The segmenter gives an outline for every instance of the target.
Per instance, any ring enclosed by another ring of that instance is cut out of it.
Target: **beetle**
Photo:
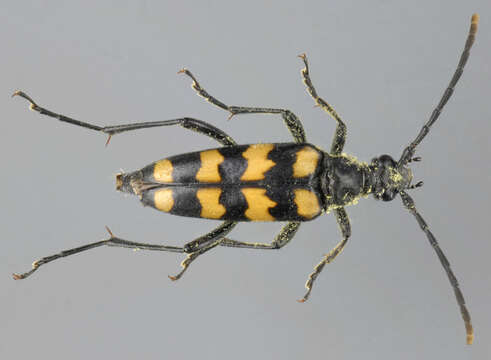
[[[470,316],[456,278],[447,259],[407,191],[421,186],[422,182],[412,183],[413,175],[408,163],[422,159],[414,156],[417,147],[427,134],[451,96],[467,61],[477,30],[479,16],[474,13],[465,45],[455,72],[440,101],[416,137],[403,151],[398,162],[388,155],[377,156],[368,164],[342,152],[347,133],[345,124],[332,106],[319,97],[311,80],[306,54],[299,55],[304,65],[301,73],[308,92],[318,105],[336,121],[337,125],[329,153],[307,142],[302,123],[294,113],[286,109],[235,106],[229,106],[208,93],[188,69],[178,71],[191,78],[194,90],[212,104],[229,112],[230,117],[241,114],[264,113],[281,115],[295,142],[290,143],[266,143],[239,145],[225,132],[206,122],[188,117],[169,120],[101,127],[56,113],[38,105],[32,98],[22,91],[16,91],[12,96],[19,96],[29,101],[32,110],[60,121],[108,134],[107,145],[114,134],[152,127],[179,125],[216,140],[222,147],[173,156],[154,162],[139,170],[116,174],[116,190],[138,196],[144,205],[176,215],[221,220],[221,225],[181,247],[128,241],[115,236],[107,227],[110,238],[41,258],[34,262],[30,271],[12,276],[17,280],[27,278],[41,266],[54,260],[104,245],[129,248],[183,253],[187,255],[178,274],[170,277],[173,281],[179,279],[191,263],[199,256],[217,246],[257,249],[280,249],[294,237],[301,223],[312,220],[323,213],[334,212],[343,239],[320,262],[309,276],[305,286],[307,291],[299,301],[304,302],[308,299],[315,281],[325,265],[333,261],[345,246],[352,232],[345,207],[371,194],[377,199],[390,202],[399,194],[405,208],[413,215],[435,251],[450,281],[465,324],[468,345],[472,343],[474,335]],[[287,221],[272,243],[252,243],[233,240],[226,236],[241,221]]]

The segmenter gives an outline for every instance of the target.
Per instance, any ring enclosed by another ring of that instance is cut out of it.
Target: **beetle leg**
[[[169,279],[173,281],[180,279],[191,263],[200,255],[217,246],[222,240],[223,239],[219,239],[211,243],[212,244],[209,243],[205,246],[200,248],[196,251],[189,254],[188,255],[181,263],[182,270],[177,274],[175,275],[168,275]]]
[[[338,243],[335,248],[325,255],[323,260],[314,268],[314,272],[310,274],[305,286],[307,288],[307,292],[302,299],[298,300],[300,302],[305,302],[310,295],[312,288],[314,282],[320,273],[323,269],[325,265],[331,262],[341,253],[349,238],[351,234],[351,230],[348,216],[344,208],[339,208],[334,210],[335,215],[340,229],[342,234],[343,240]]]
[[[315,100],[317,105],[319,106],[335,119],[337,123],[335,134],[331,147],[330,153],[336,155],[341,154],[346,140],[347,131],[346,126],[334,109],[331,105],[330,105],[324,100],[318,96],[310,78],[309,69],[307,58],[306,54],[302,54],[298,56],[303,60],[305,67],[301,71],[303,77],[303,81],[306,86],[309,93]]]
[[[170,279],[174,281],[179,279],[184,273],[192,262],[200,255],[215,247],[220,244],[223,239],[237,224],[237,222],[231,221],[225,221],[219,226],[213,230],[206,234],[188,243],[184,247],[184,251],[188,254],[186,258],[181,264],[182,270],[178,274],[173,276],[169,276]]]
[[[305,132],[301,122],[295,114],[289,110],[272,108],[247,107],[235,106],[228,106],[211,95],[205,90],[204,90],[190,71],[186,69],[179,70],[179,73],[183,73],[190,77],[193,80],[192,87],[197,93],[211,103],[231,113],[229,119],[233,116],[239,114],[266,113],[277,114],[281,114],[285,124],[289,130],[296,143],[305,143],[306,139]]]
[[[185,252],[183,247],[168,246],[164,245],[141,243],[125,240],[114,236],[110,230],[106,228],[110,234],[110,238],[108,239],[95,242],[71,249],[62,251],[56,254],[44,257],[34,262],[30,271],[20,274],[13,274],[13,278],[17,280],[26,278],[36,271],[41,266],[63,257],[69,256],[102,246],[109,246],[131,248],[137,250],[146,250],[163,251],[183,253]]]
[[[101,130],[110,136],[123,132],[152,127],[166,126],[179,125],[185,128],[207,136],[215,140],[225,146],[230,146],[237,145],[233,138],[220,129],[204,121],[187,117],[175,119],[159,121],[139,123],[110,126],[106,126]]]
[[[300,226],[300,222],[290,222],[285,225],[271,244],[253,243],[242,242],[222,237],[226,234],[236,225],[236,222],[225,222],[218,228],[217,228],[208,234],[185,245],[185,249],[189,247],[196,248],[194,252],[189,253],[187,257],[181,264],[183,268],[180,273],[174,276],[168,276],[172,280],[178,280],[183,274],[189,266],[198,256],[219,245],[222,246],[242,248],[267,249],[279,249],[288,243],[294,236]],[[199,246],[194,243],[199,244]]]
[[[183,253],[189,252],[189,245],[191,244],[196,246],[198,250],[190,254],[194,256],[190,263],[198,255],[217,245],[207,245],[214,240],[219,240],[229,233],[237,223],[235,222],[226,221],[218,227],[207,234],[189,243],[183,247],[169,246],[165,245],[142,243],[125,240],[114,236],[110,230],[106,227],[110,235],[109,239],[98,241],[75,248],[62,251],[56,254],[44,257],[34,262],[30,271],[20,274],[13,274],[13,278],[17,280],[26,278],[36,271],[39,267],[58,259],[69,256],[102,246],[123,247],[138,250],[146,250],[161,251]],[[200,252],[199,254],[195,253]]]
[[[219,226],[210,232],[184,245],[184,249],[186,253],[192,253],[206,246],[210,243],[217,240],[222,238],[232,230],[237,224],[237,222],[231,221],[225,221]]]
[[[262,243],[254,243],[237,241],[229,238],[225,238],[221,241],[219,245],[223,246],[240,248],[261,249],[279,249],[286,245],[295,235],[301,223],[293,221],[287,223],[281,230],[280,232],[270,244]]]
[[[103,132],[109,136],[107,143],[112,136],[119,133],[140,129],[164,126],[180,125],[185,128],[213,138],[224,146],[229,146],[236,145],[236,142],[228,135],[225,132],[210,124],[201,120],[187,117],[176,119],[159,121],[136,123],[102,127],[68,117],[48,110],[36,104],[33,99],[22,91],[16,91],[12,96],[19,96],[29,101],[31,110],[39,112],[40,114],[55,118],[60,121],[97,131]]]
[[[180,265],[184,268],[177,275],[168,277],[172,280],[178,280],[183,274],[189,266],[198,256],[219,245],[224,246],[242,248],[267,249],[279,249],[288,243],[294,236],[300,225],[300,222],[290,222],[284,226],[271,244],[241,242],[227,238],[215,238],[208,240],[202,242],[207,245],[199,247],[196,251],[190,253],[187,257]],[[203,238],[207,236],[206,234]],[[218,229],[215,229],[216,232]]]

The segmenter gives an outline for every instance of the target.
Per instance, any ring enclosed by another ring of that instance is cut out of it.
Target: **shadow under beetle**
[[[343,239],[325,256],[309,276],[306,285],[307,291],[300,303],[308,299],[314,282],[326,264],[330,263],[343,249],[351,234],[351,229],[345,206],[357,203],[358,199],[372,194],[375,198],[390,202],[399,194],[404,206],[416,219],[435,251],[452,285],[465,324],[468,345],[472,343],[474,335],[470,317],[461,291],[449,263],[428,226],[417,210],[407,190],[422,186],[422,181],[412,185],[413,175],[407,164],[421,159],[414,156],[416,148],[427,134],[451,96],[466,63],[477,31],[479,17],[474,13],[463,52],[455,72],[439,103],[413,142],[406,146],[398,162],[388,155],[379,156],[366,164],[342,152],[346,139],[346,126],[334,109],[318,95],[311,81],[306,54],[299,55],[305,66],[301,72],[307,90],[318,105],[336,121],[337,125],[330,151],[326,152],[307,142],[302,124],[297,116],[287,109],[228,106],[205,91],[188,69],[179,70],[193,80],[192,86],[198,94],[214,105],[228,111],[231,115],[257,113],[280,114],[294,139],[294,143],[275,143],[239,145],[225,132],[203,121],[188,117],[170,120],[101,127],[60,115],[38,105],[23,91],[13,93],[29,101],[32,110],[68,123],[105,133],[108,137],[107,144],[113,134],[151,127],[178,125],[210,137],[219,142],[224,147],[179,155],[160,160],[134,172],[116,174],[117,190],[138,196],[144,205],[177,215],[222,220],[222,224],[210,232],[180,247],[134,242],[115,237],[108,228],[109,238],[42,258],[34,262],[31,270],[22,274],[13,274],[14,279],[25,279],[41,266],[55,260],[103,245],[148,250],[167,251],[187,254],[180,273],[169,277],[173,280],[179,279],[192,261],[202,254],[217,246],[259,249],[280,249],[292,239],[302,222],[311,220],[323,213],[334,212]],[[241,221],[286,221],[287,223],[271,243],[250,243],[231,239],[226,236]]]

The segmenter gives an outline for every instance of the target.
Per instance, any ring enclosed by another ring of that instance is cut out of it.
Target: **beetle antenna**
[[[424,181],[420,181],[415,184],[411,185],[406,189],[414,189],[420,187],[422,187],[424,183],[422,182]]]
[[[413,158],[416,148],[419,144],[429,132],[430,128],[437,120],[443,108],[453,93],[454,89],[462,74],[470,54],[470,50],[474,42],[478,26],[479,18],[478,14],[472,15],[470,28],[463,51],[456,69],[453,76],[450,81],[450,82],[438,104],[432,113],[429,119],[422,128],[420,132],[413,142],[405,148],[398,163],[398,169],[404,166]]]
[[[414,157],[410,159],[409,159],[408,163],[415,162],[419,162],[423,159],[419,156],[418,157]]]
[[[464,321],[467,335],[467,344],[472,344],[474,338],[470,315],[465,303],[465,301],[456,278],[450,267],[450,264],[440,247],[436,239],[430,230],[427,224],[417,210],[413,200],[405,191],[399,191],[404,205],[416,219],[420,227],[425,233],[430,243],[434,249],[441,263],[447,274],[449,280],[454,291],[457,302],[460,308],[461,314]]]

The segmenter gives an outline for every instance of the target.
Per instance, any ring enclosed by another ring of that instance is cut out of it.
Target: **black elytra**
[[[346,139],[346,125],[332,107],[318,95],[311,81],[306,54],[299,55],[305,65],[302,71],[303,81],[317,105],[327,112],[337,123],[333,141],[329,153],[307,142],[302,124],[295,114],[286,109],[229,106],[212,96],[202,88],[192,73],[186,69],[180,70],[193,80],[192,86],[198,94],[214,105],[228,111],[231,115],[259,113],[280,114],[294,139],[294,143],[267,143],[239,145],[227,134],[209,123],[189,117],[169,120],[100,127],[53,112],[38,105],[25,92],[17,91],[13,94],[29,101],[32,110],[67,123],[106,133],[109,141],[114,134],[145,128],[178,125],[215,139],[222,147],[169,157],[150,164],[142,169],[129,173],[116,175],[116,186],[118,190],[138,196],[143,204],[175,215],[213,219],[223,221],[217,228],[181,247],[133,242],[115,237],[109,229],[110,238],[41,258],[34,262],[31,270],[22,274],[13,274],[14,279],[25,279],[41,266],[54,260],[104,245],[137,249],[186,253],[181,272],[169,278],[178,280],[194,259],[217,246],[257,249],[279,249],[288,243],[294,236],[302,222],[309,221],[323,213],[334,212],[343,238],[321,261],[309,276],[306,285],[307,291],[300,303],[308,299],[314,282],[326,264],[331,262],[343,249],[352,232],[345,207],[371,194],[377,199],[389,201],[400,195],[404,206],[415,218],[430,242],[447,274],[455,294],[465,325],[468,345],[472,343],[474,336],[470,317],[460,287],[447,259],[407,191],[422,186],[422,181],[412,185],[413,175],[407,164],[422,159],[414,156],[416,148],[426,135],[452,94],[467,61],[477,30],[479,16],[473,14],[468,36],[456,70],[440,101],[416,138],[404,150],[398,162],[388,155],[382,155],[366,163],[342,152]],[[240,221],[287,221],[272,243],[250,243],[231,239],[226,236]]]

